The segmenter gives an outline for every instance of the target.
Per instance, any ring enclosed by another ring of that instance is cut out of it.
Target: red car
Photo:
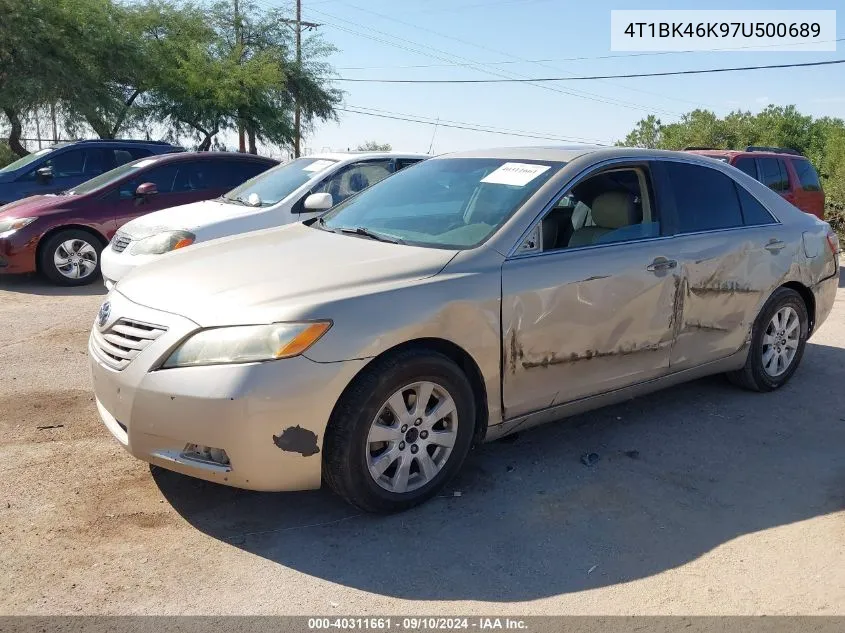
[[[695,147],[686,148],[685,151],[708,156],[727,162],[741,170],[778,193],[788,201],[803,211],[824,219],[825,196],[816,171],[808,159],[796,151],[782,148],[750,146],[743,151],[735,150],[723,150]]]
[[[135,218],[153,211],[217,197],[279,163],[275,160],[248,154],[220,152],[167,154],[136,160],[96,177],[61,194],[32,196],[0,207],[0,273],[26,273],[38,271],[59,285],[81,285],[92,282],[99,274],[100,253],[120,226]]]

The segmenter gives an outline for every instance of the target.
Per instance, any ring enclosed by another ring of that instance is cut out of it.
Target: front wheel
[[[373,363],[350,387],[337,405],[326,432],[323,470],[325,480],[334,491],[350,503],[366,511],[391,512],[407,509],[434,496],[460,468],[471,447],[475,424],[475,409],[472,388],[462,370],[448,358],[438,353],[424,350],[407,350]]]
[[[40,250],[40,270],[49,279],[56,284],[64,286],[75,286],[91,283],[100,273],[100,256],[103,246],[99,239],[91,233],[77,229],[67,229],[59,232],[49,237]]]
[[[788,381],[796,370],[803,355],[809,330],[809,320],[806,306],[801,296],[794,290],[787,288],[779,288],[768,300],[761,311],[753,327],[751,345],[745,367],[738,371],[728,374],[729,379],[736,384],[748,389],[762,392],[771,391],[780,387]]]

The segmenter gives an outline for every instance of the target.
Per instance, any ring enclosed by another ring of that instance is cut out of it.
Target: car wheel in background
[[[767,301],[754,324],[751,345],[745,367],[738,371],[728,374],[729,379],[735,384],[748,389],[762,392],[777,389],[787,382],[796,370],[801,360],[808,335],[808,313],[802,297],[794,290],[787,288],[779,288]]]
[[[78,229],[61,230],[48,238],[39,251],[39,270],[49,279],[56,284],[66,286],[76,286],[90,283],[100,275],[100,254],[104,246],[98,237],[91,233]]]
[[[408,509],[434,496],[460,468],[471,448],[475,424],[475,406],[471,385],[462,370],[448,358],[438,353],[421,349],[410,349],[375,361],[352,383],[336,406],[326,432],[323,467],[324,479],[335,492],[356,507],[373,512],[393,512]]]

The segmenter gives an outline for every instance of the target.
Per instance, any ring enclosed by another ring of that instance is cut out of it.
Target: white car
[[[265,172],[216,199],[188,204],[147,214],[123,225],[102,254],[101,267],[105,285],[109,289],[134,268],[155,259],[168,252],[196,243],[257,230],[289,224],[311,218],[397,171],[427,158],[424,154],[392,152],[338,152],[313,155],[296,159]]]

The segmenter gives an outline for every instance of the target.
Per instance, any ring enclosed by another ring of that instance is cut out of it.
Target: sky
[[[451,125],[491,126],[542,138],[533,138],[448,128],[427,123],[406,122],[345,111],[338,112],[339,122],[317,123],[304,142],[307,153],[352,148],[367,141],[390,143],[395,150],[438,153],[480,147],[595,142],[610,144],[623,138],[641,118],[654,113],[666,124],[695,108],[707,108],[721,115],[737,109],[759,111],[769,104],[796,105],[803,114],[845,117],[845,64],[836,66],[653,78],[640,78],[536,84],[395,84],[337,83],[345,91],[342,108],[394,116],[446,121]],[[341,77],[393,79],[457,79],[583,75],[655,72],[702,68],[820,61],[844,57],[845,42],[837,42],[840,53],[787,50],[700,52],[635,56],[610,50],[610,10],[638,8],[639,3],[596,0],[577,2],[556,0],[303,0],[303,19],[322,24],[318,31],[339,50],[328,59]],[[841,1],[809,0],[799,7],[793,0],[744,0],[701,2],[652,0],[639,6],[648,9],[841,9]],[[291,7],[290,0],[256,0],[259,7]],[[845,37],[845,12],[840,12],[836,38]]]

